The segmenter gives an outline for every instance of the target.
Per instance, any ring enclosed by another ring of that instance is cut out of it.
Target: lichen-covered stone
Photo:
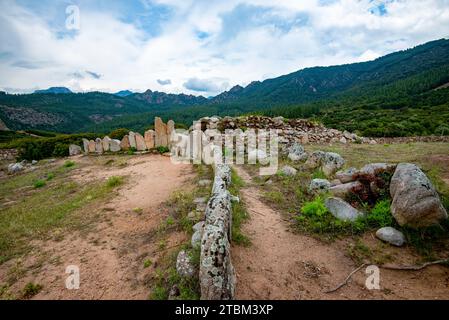
[[[196,274],[196,270],[191,261],[191,259],[189,255],[186,251],[182,250],[183,251],[180,251],[177,257],[176,268],[177,271],[180,276],[185,277],[192,277]]]

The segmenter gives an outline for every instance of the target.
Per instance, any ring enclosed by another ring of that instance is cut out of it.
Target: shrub
[[[124,128],[118,128],[120,129],[116,129],[111,132],[110,132],[109,136],[111,139],[115,139],[122,140],[125,135],[129,134],[129,131],[131,130]]]
[[[302,213],[307,216],[314,216],[321,217],[325,214],[326,214],[328,210],[325,206],[323,199],[321,197],[317,197],[316,199],[310,202],[306,202],[301,209]]]
[[[64,163],[63,167],[64,166],[65,168],[69,168],[75,166],[76,163],[74,161],[68,160]]]
[[[42,290],[42,286],[38,284],[35,284],[30,282],[30,283],[27,284],[23,290],[22,295],[23,299],[29,299],[33,297],[37,294]]]
[[[41,179],[37,180],[34,183],[34,188],[36,188],[36,189],[44,187],[46,184],[47,183],[43,180],[39,180]]]
[[[377,203],[371,211],[366,217],[366,223],[371,227],[382,227],[391,226],[393,223],[393,218],[390,209],[390,201],[388,200],[382,200]]]
[[[170,151],[168,147],[163,146],[159,146],[155,149],[159,152],[158,153],[162,154],[166,153]]]

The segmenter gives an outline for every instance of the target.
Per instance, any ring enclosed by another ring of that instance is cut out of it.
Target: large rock
[[[192,236],[191,240],[191,244],[193,248],[200,248],[201,244],[202,234],[202,230],[200,231],[195,231]]]
[[[69,155],[72,156],[78,155],[82,153],[82,151],[81,147],[77,145],[72,144],[70,145],[69,146]]]
[[[325,152],[321,151],[315,151],[309,156],[307,161],[306,162],[306,166],[313,169],[320,167],[322,164],[323,159],[325,158]]]
[[[170,140],[170,138],[173,132],[175,132],[175,122],[173,120],[169,120],[167,123],[167,139],[168,145],[171,145]]]
[[[376,233],[376,237],[395,246],[401,247],[406,241],[404,236],[403,233],[391,227],[386,227],[379,229]]]
[[[84,152],[86,154],[90,153],[89,152],[89,140],[88,140],[84,138],[82,139]]]
[[[363,213],[359,211],[343,200],[339,198],[329,197],[331,198],[326,199],[325,203],[326,207],[333,216],[340,220],[353,222],[364,215]]]
[[[309,186],[309,190],[312,191],[314,191],[325,192],[329,190],[331,186],[331,184],[328,180],[324,179],[313,179],[310,184]]]
[[[95,153],[96,151],[96,142],[92,140],[90,140],[88,144],[88,147],[89,153]]]
[[[176,268],[176,269],[178,273],[181,277],[192,277],[196,274],[196,270],[191,261],[191,259],[189,255],[186,251],[182,250],[183,251],[180,251],[177,257]]]
[[[354,190],[357,190],[362,187],[362,182],[361,184],[359,181],[357,181],[346,183],[344,184],[336,185],[330,188],[330,192],[335,196],[340,198],[344,198]]]
[[[103,150],[106,152],[110,151],[110,144],[111,138],[109,136],[105,136],[102,141],[103,146]]]
[[[291,177],[295,176],[297,174],[297,170],[295,168],[285,165],[287,166],[282,167],[279,171],[279,173],[286,176]]]
[[[120,143],[120,146],[122,150],[126,151],[130,149],[129,136],[127,135],[125,135],[122,139]]]
[[[300,144],[296,142],[293,145],[288,148],[288,158],[293,161],[303,161],[307,160],[308,156],[304,149],[304,147]]]
[[[336,153],[328,152],[329,153],[325,153],[324,159],[322,159],[322,169],[324,173],[327,177],[332,175],[340,169],[342,168],[345,163],[345,161],[340,155]]]
[[[146,130],[144,137],[146,146],[149,150],[154,148],[155,146],[155,131],[153,130],[148,130],[147,132]]]
[[[128,135],[129,142],[130,148],[132,148],[137,149],[136,138],[136,133],[135,133],[131,131],[130,131]]]
[[[24,169],[24,165],[21,163],[16,163],[12,164],[9,164],[8,167],[8,172],[11,173],[16,173],[22,171]]]
[[[438,194],[430,181],[427,177],[416,165],[407,163],[402,163],[397,166],[390,184],[390,193],[393,200],[391,206],[392,213],[396,220],[401,226],[420,227],[426,227],[437,224],[440,220],[447,219],[447,213],[442,204]]]
[[[155,121],[155,146],[157,147],[161,146],[166,147],[168,146],[167,125],[163,123],[162,119],[156,116]]]
[[[102,140],[99,138],[98,137],[95,141],[95,152],[98,154],[102,154],[103,152],[103,147]]]
[[[139,151],[145,151],[147,148],[144,137],[141,134],[137,133],[135,134],[136,148]]]
[[[109,142],[109,150],[112,152],[117,152],[121,151],[121,149],[120,145],[121,141],[116,139],[111,139]]]

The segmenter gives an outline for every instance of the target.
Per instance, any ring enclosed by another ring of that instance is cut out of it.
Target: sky
[[[259,0],[74,0],[0,0],[0,90],[12,93],[27,93],[54,86],[65,86],[76,92],[101,91],[113,93],[122,90],[141,92],[147,90],[213,96],[236,85],[246,86],[253,81],[260,81],[293,72],[306,67],[334,65],[372,60],[383,55],[438,39],[449,37],[449,0],[281,0],[275,1]]]

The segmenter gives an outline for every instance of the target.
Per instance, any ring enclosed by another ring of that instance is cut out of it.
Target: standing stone
[[[136,133],[135,133],[131,131],[130,131],[128,135],[128,136],[130,147],[131,148],[137,149],[136,138]]]
[[[107,136],[105,136],[102,141],[103,147],[103,151],[108,152],[106,151],[110,151],[110,143],[111,139]]]
[[[120,146],[122,150],[126,151],[130,149],[129,136],[127,135],[125,135],[122,139],[120,143]]]
[[[102,154],[103,152],[103,144],[101,139],[99,138],[98,137],[95,141],[95,152],[98,154]]]
[[[390,184],[390,193],[393,200],[391,206],[391,211],[397,222],[402,226],[408,226],[417,228],[422,227],[426,227],[437,224],[440,220],[447,219],[448,215],[442,204],[438,194],[430,181],[427,177],[416,165],[407,163],[402,163],[397,166]]]
[[[167,132],[168,142],[170,145],[170,139],[171,135],[175,130],[175,122],[173,120],[169,120],[167,123]]]
[[[109,142],[109,150],[112,152],[117,152],[121,151],[121,146],[120,148],[121,141],[116,139],[111,139]]]
[[[155,146],[157,147],[161,146],[166,147],[168,146],[167,125],[163,123],[162,119],[156,116],[155,121]]]
[[[91,140],[90,139],[88,146],[89,153],[95,153],[96,151],[96,145],[95,141]]]
[[[136,133],[135,136],[136,145],[136,149],[139,151],[145,151],[147,148],[144,137],[139,133]]]
[[[69,155],[72,156],[78,155],[82,153],[81,147],[77,145],[72,144],[70,145],[69,146]]]
[[[345,163],[345,161],[339,154],[330,152],[326,152],[324,158],[322,161],[322,169],[325,175],[329,177],[330,176],[334,174],[338,170],[342,168]]]
[[[84,153],[87,154],[89,153],[89,140],[88,140],[84,138],[82,139],[83,143]]]
[[[153,149],[155,146],[155,131],[153,130],[149,130],[145,132],[145,137],[144,135],[145,142],[147,149]]]

